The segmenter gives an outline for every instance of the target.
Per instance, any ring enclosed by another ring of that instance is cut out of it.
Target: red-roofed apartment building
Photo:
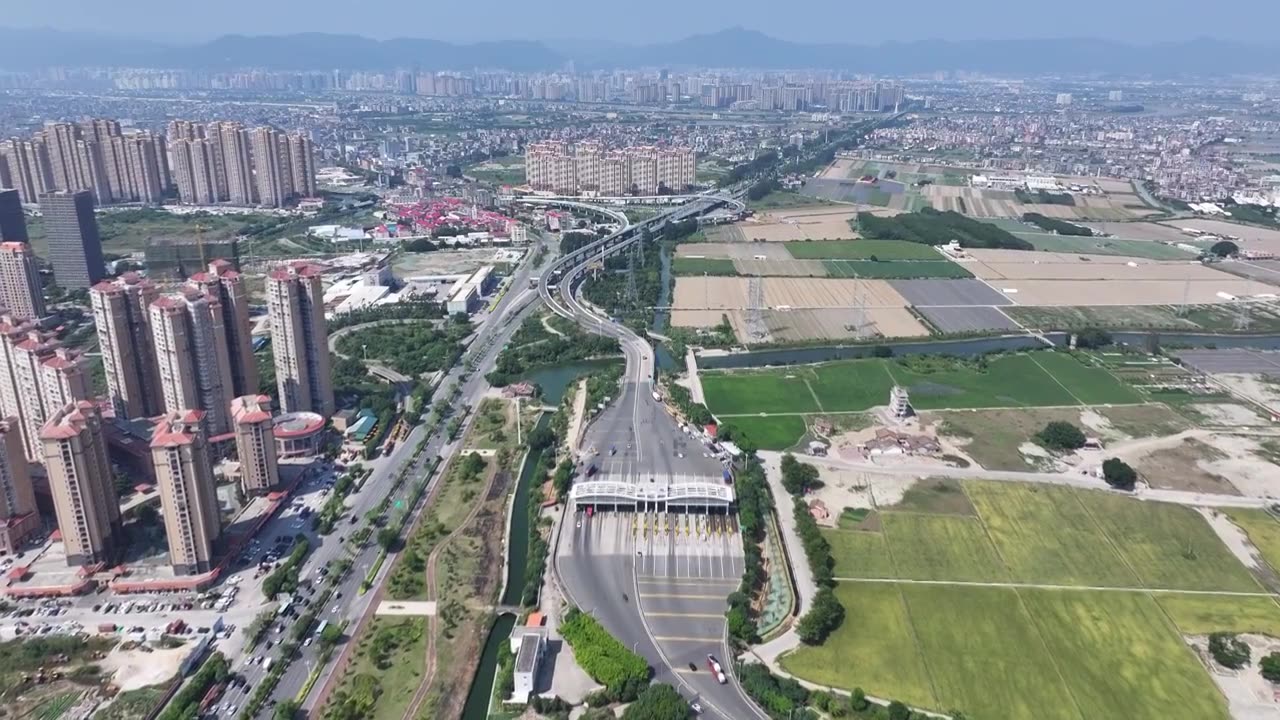
[[[41,431],[43,458],[68,565],[85,566],[115,562],[123,545],[121,516],[109,464],[100,411],[96,405],[86,400],[66,404],[51,415]]]

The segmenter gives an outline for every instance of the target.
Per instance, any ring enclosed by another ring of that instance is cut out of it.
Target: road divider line
[[[725,601],[728,599],[724,596],[716,595],[697,595],[671,594],[659,593],[661,594],[642,593],[642,598],[653,599],[672,599],[695,600],[716,600]]]
[[[647,612],[646,617],[669,618],[687,618],[696,619],[701,618],[720,619],[724,619],[724,614],[708,613],[691,613],[669,612]]]
[[[669,636],[654,636],[654,640],[660,642],[685,642],[708,643],[721,643],[722,637],[701,637]]]

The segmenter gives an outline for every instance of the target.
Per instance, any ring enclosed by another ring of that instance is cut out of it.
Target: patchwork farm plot
[[[780,658],[784,669],[802,679],[846,690],[856,688],[936,709],[956,708],[977,716],[1027,720],[1117,717],[1186,720],[1228,718],[1226,701],[1181,635],[1253,631],[1280,637],[1280,605],[1233,555],[1204,518],[1191,508],[1066,487],[966,480],[959,486],[977,514],[936,515],[926,506],[903,510],[896,506],[877,509],[878,530],[824,530],[834,555],[838,597],[846,609],[846,621],[821,645],[796,649]],[[1280,538],[1280,522],[1259,510],[1244,529],[1255,543],[1264,532]]]

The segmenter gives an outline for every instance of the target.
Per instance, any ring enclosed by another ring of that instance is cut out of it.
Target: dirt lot
[[[878,280],[822,279],[807,280],[783,278],[764,279],[764,298],[766,306],[774,308],[782,306],[805,308],[846,307],[904,307],[909,303],[886,281]]]
[[[1267,491],[1267,477],[1271,478],[1270,485],[1275,485],[1275,466],[1252,453],[1259,446],[1252,440],[1242,436],[1213,434],[1198,438],[1185,438],[1173,445],[1152,443],[1133,450],[1119,450],[1116,454],[1132,464],[1142,477],[1154,487],[1197,492],[1206,492],[1239,495],[1243,489],[1247,494],[1264,494],[1275,491],[1274,487]]]
[[[789,341],[822,338],[837,339],[861,337],[916,337],[929,335],[928,330],[904,308],[878,308],[869,310],[862,317],[854,310],[824,310],[764,311],[763,318],[774,341]]]
[[[1225,276],[1227,280],[1194,280],[1189,283],[1181,280],[993,280],[992,285],[1020,305],[1072,306],[1085,302],[1092,306],[1107,305],[1177,305],[1186,302],[1194,304],[1215,304],[1229,302],[1235,298],[1270,293],[1275,289],[1261,283]],[[1227,297],[1218,294],[1225,293]]]
[[[723,317],[727,315],[738,339],[741,343],[817,339],[845,339],[861,337],[918,337],[928,335],[928,331],[904,308],[872,308],[861,319],[854,310],[846,309],[793,310],[789,311],[763,310],[761,316],[770,336],[765,338],[751,338],[747,330],[744,310],[676,310],[672,312],[671,324],[676,327],[707,328],[719,325]]]
[[[842,158],[836,160],[827,167],[820,177],[830,179],[844,179],[850,177],[851,172],[859,165],[858,161]]]
[[[1119,256],[1089,256],[1088,260],[1081,256],[1063,253],[990,250],[975,250],[970,253],[979,261],[965,265],[977,277],[990,280],[1005,279],[1123,280],[1177,280],[1237,282],[1239,278],[1195,262],[1165,262]]]
[[[726,228],[717,228],[715,232],[709,234],[713,240],[728,242],[756,241],[777,242],[832,239],[850,239],[859,237],[847,222],[857,214],[855,210],[846,207],[830,208],[778,210],[761,215],[751,220],[728,226],[735,232],[725,232]]]
[[[705,310],[673,310],[670,319],[671,325],[675,327],[683,327],[706,328],[719,325],[724,315],[729,315],[732,324],[735,317],[741,311]]]
[[[1259,403],[1275,411],[1280,413],[1280,380],[1269,380],[1264,376],[1256,374],[1215,374],[1212,378],[1242,396]]]
[[[787,307],[804,309],[865,307],[872,308],[902,308],[909,304],[887,281],[878,280],[773,278],[762,278],[765,307],[776,309]],[[740,309],[748,307],[748,291],[749,279],[717,277],[680,277],[675,280],[674,306],[683,309]]]
[[[472,249],[442,250],[426,253],[403,253],[394,260],[393,269],[395,276],[403,278],[418,275],[443,274],[458,274],[469,273],[492,261],[495,250],[491,249]]]
[[[185,645],[170,649],[157,649],[151,652],[143,652],[137,649],[125,651],[118,648],[112,650],[100,663],[104,675],[112,677],[112,682],[118,686],[122,692],[165,682],[177,675],[183,658],[190,653],[190,647]]]
[[[828,270],[826,264],[820,260],[758,260],[752,259],[742,260],[734,260],[734,267],[737,273],[744,275],[805,277],[828,277]]]
[[[1243,241],[1241,245],[1242,249],[1263,250],[1280,253],[1280,230],[1269,229],[1238,224],[1219,220],[1199,219],[1181,219],[1164,223],[1185,240],[1190,237],[1179,232],[1178,228],[1192,228],[1217,235],[1238,237]]]

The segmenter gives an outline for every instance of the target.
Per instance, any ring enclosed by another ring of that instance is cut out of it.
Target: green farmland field
[[[1057,661],[1057,668],[1073,691],[1075,701],[1085,718],[1125,718],[1129,720],[1167,720],[1174,717],[1190,720],[1226,720],[1228,716],[1224,700],[1215,685],[1152,598],[1144,594],[1059,591],[1019,591],[1025,604],[1040,629],[1040,635]]]
[[[759,448],[767,450],[786,450],[795,445],[806,432],[805,418],[797,415],[780,415],[776,416],[740,416],[729,418],[727,423],[747,435]]]
[[[1136,571],[1145,586],[1154,588],[1262,592],[1261,587],[1218,537],[1205,519],[1191,508],[1159,502],[1138,503],[1128,498],[1102,492],[1079,491],[1075,495],[1110,539],[1128,565]]]
[[[897,577],[882,533],[845,530],[823,530],[822,534],[828,541],[835,564],[834,572],[837,577],[862,578],[893,578]]]
[[[1081,720],[1066,684],[1061,679],[1052,654],[1044,646],[1035,625],[1022,606],[1017,591],[1003,588],[947,587],[902,584],[901,590],[941,707],[960,708],[978,718],[1000,718],[1004,720]]]
[[[910,390],[913,405],[919,410],[1070,406],[1094,404],[1123,404],[1144,402],[1142,396],[1103,369],[1084,366],[1077,359],[1066,353],[1037,352],[995,356],[980,367],[977,363],[937,357],[917,357],[910,360],[859,359],[777,369],[733,372],[706,371],[701,376],[708,407],[716,414],[798,413],[860,411],[886,404],[890,388],[896,383]]]
[[[889,369],[897,384],[909,389],[913,406],[922,410],[930,409],[1070,405],[1078,404],[1068,389],[1054,381],[1030,354],[998,356],[989,362],[985,371],[978,371],[962,364],[939,362],[924,373],[925,364],[906,366],[900,362],[893,363]]]
[[[1034,358],[1037,363],[1058,382],[1067,387],[1071,393],[1082,404],[1089,405],[1141,403],[1143,399],[1136,390],[1124,384],[1105,369],[1086,366],[1069,354],[1057,353],[1041,353],[1027,356]]]
[[[860,411],[879,405],[887,404],[889,392],[893,384],[885,362],[874,360],[859,360],[855,361],[843,361],[813,366],[810,370],[814,376],[809,383],[825,411]]]
[[[1223,511],[1232,521],[1243,529],[1268,565],[1274,570],[1280,573],[1280,522],[1262,509],[1227,509]]]
[[[880,261],[907,260],[944,261],[944,257],[931,246],[922,244],[896,240],[877,240],[861,239],[857,240],[812,241],[796,241],[784,243],[787,250],[795,259],[842,260],[867,260],[874,256]]]
[[[1214,632],[1255,633],[1280,638],[1280,606],[1273,597],[1254,597],[1198,595],[1162,594],[1156,596],[1156,600],[1178,628],[1181,633],[1191,635],[1206,635]]]
[[[1031,486],[994,482],[965,483],[965,488],[978,510],[996,547],[1015,580],[1022,582],[1087,586],[1140,587],[1138,579],[1089,515],[1072,490],[1059,486]]]
[[[844,621],[822,646],[803,648],[782,657],[781,664],[788,672],[820,684],[848,689],[860,686],[877,695],[895,698],[916,706],[936,707],[928,673],[913,636],[912,626],[898,588],[895,584],[852,584],[840,583],[835,592],[845,611]]]
[[[821,646],[803,646],[782,658],[784,668],[802,679],[846,690],[861,686],[869,694],[912,702],[934,710],[959,709],[974,717],[1016,720],[1091,720],[1096,717],[1147,720],[1226,720],[1226,702],[1181,635],[1216,632],[1254,632],[1280,637],[1280,603],[1262,590],[1201,517],[1189,508],[1070,487],[985,481],[960,481],[959,486],[978,515],[957,514],[956,502],[913,502],[911,512],[881,508],[875,513],[881,532],[824,530],[836,561],[837,596],[847,612],[844,623]],[[1265,534],[1280,524],[1265,515],[1243,515]],[[1187,594],[1183,590],[1254,592],[1258,595]]]
[[[898,577],[905,579],[971,581],[1008,581],[1008,574],[989,539],[981,522],[976,518],[953,515],[929,515],[925,514],[885,512],[881,514],[881,521]]]
[[[725,258],[700,258],[679,256],[672,259],[672,270],[676,275],[711,276],[737,276],[737,272],[733,260]]]
[[[783,372],[758,372],[727,374],[703,374],[701,382],[708,407],[717,413],[734,414],[813,412],[820,409],[799,371]]]

